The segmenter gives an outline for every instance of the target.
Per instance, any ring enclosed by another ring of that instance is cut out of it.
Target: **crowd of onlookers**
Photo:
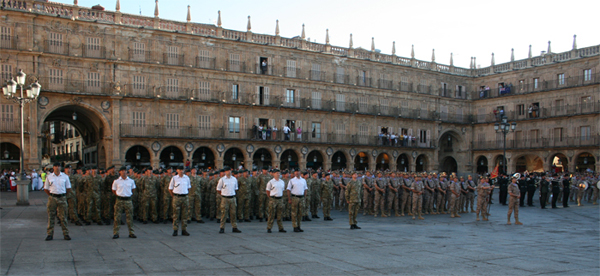
[[[18,178],[19,173],[19,169],[4,169],[0,174],[0,191],[7,191],[16,192],[17,188],[16,182]],[[26,177],[32,180],[30,187],[31,190],[43,190],[43,183],[48,172],[41,170],[39,174],[35,169],[30,172],[26,172]]]
[[[381,145],[386,146],[392,146],[407,147],[414,146],[416,143],[416,137],[406,134],[389,133],[381,132],[379,135],[379,140]]]

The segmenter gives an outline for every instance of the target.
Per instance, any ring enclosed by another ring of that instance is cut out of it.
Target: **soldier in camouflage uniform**
[[[71,188],[66,195],[68,206],[68,217],[71,222],[79,226],[83,226],[77,213],[77,201],[76,190],[79,184],[78,178],[76,174],[72,174],[72,170],[70,166],[66,166],[64,172],[68,176],[71,183]]]
[[[112,188],[111,188],[116,197],[116,201],[114,209],[113,239],[119,238],[120,220],[121,222],[121,215],[124,211],[126,215],[126,220],[128,228],[130,238],[137,238],[134,233],[133,224],[133,207],[131,197],[134,193],[136,188],[134,180],[133,180],[127,176],[126,168],[122,166],[119,170],[120,177],[113,182]]]
[[[284,204],[283,219],[283,221],[291,221],[291,206],[288,200],[283,200]],[[289,171],[285,170],[284,173],[282,180],[284,181],[284,189],[287,190],[289,183],[290,179],[290,175]]]
[[[402,188],[403,192],[401,198],[402,198],[400,212],[401,210],[401,216],[404,216],[405,211],[407,211],[408,215],[411,216],[413,215],[410,206],[412,206],[411,203],[411,192],[410,188],[412,184],[412,180],[410,179],[406,173],[404,175]]]
[[[423,182],[425,190],[424,191],[424,214],[434,214],[434,210],[433,207],[436,193],[435,193],[437,189],[435,181],[433,179],[433,175],[429,174],[425,180]]]
[[[374,190],[372,181],[373,182],[374,180],[369,171],[367,171],[365,176],[362,178],[363,192],[363,198],[362,202],[363,206],[363,215],[370,214],[368,215],[373,215],[373,196]]]
[[[352,175],[352,179],[347,183],[345,193],[345,197],[348,204],[349,219],[350,229],[362,229],[357,226],[357,215],[359,211],[361,200],[361,191],[364,185],[357,178],[357,174],[355,171]]]
[[[388,215],[391,215],[391,211],[394,210],[394,213],[396,217],[400,216],[399,211],[399,198],[400,184],[401,186],[400,180],[397,176],[395,172],[392,172],[390,177],[389,180],[389,185],[388,187],[389,189],[387,197],[387,205]]]
[[[467,199],[466,210],[468,211],[470,205],[470,208],[472,213],[476,212],[474,209],[474,204],[475,192],[477,188],[477,184],[473,181],[473,179],[471,175],[469,175],[467,180],[466,182],[468,186],[466,187],[468,188]]]
[[[332,206],[332,198],[334,191],[334,183],[329,173],[325,173],[325,178],[326,179],[322,180],[319,193],[321,194],[321,198],[323,205],[323,210],[324,220],[327,221],[331,221],[333,220],[330,215],[330,213]]]
[[[110,225],[113,219],[114,215],[114,207],[116,200],[116,198],[112,191],[112,185],[114,181],[119,177],[115,170],[114,166],[110,166],[107,170],[105,176],[103,180],[102,191],[102,202],[104,223],[107,225]]]
[[[166,224],[171,217],[172,211],[172,196],[169,191],[168,187],[172,177],[172,169],[170,168],[165,172],[164,172],[160,182],[160,187],[162,194],[162,201],[161,208],[162,208],[161,212],[162,216],[160,220],[161,221]]]
[[[202,197],[202,193],[203,187],[205,183],[204,179],[199,173],[196,169],[192,169],[192,190],[190,193],[190,200],[194,199],[192,204],[190,201],[190,214],[191,220],[195,220],[198,223],[204,223],[201,212],[202,212],[202,204],[203,206]],[[195,216],[192,218],[192,214]]]
[[[331,179],[334,184],[333,187],[333,192],[332,196],[333,202],[333,207],[336,211],[337,210],[341,207],[339,206],[340,200],[340,187],[337,180],[337,174],[336,172],[332,172],[331,175]]]
[[[507,224],[510,225],[511,223],[510,219],[514,209],[515,225],[523,225],[519,220],[519,204],[521,195],[519,187],[517,183],[517,179],[521,176],[517,173],[511,177],[511,183],[508,188],[509,200],[508,212],[507,217],[508,221]]]
[[[242,175],[237,178],[238,182],[238,191],[236,192],[237,202],[237,214],[239,222],[245,221],[246,222],[252,222],[249,218],[250,214],[250,201],[251,191],[250,182],[248,178],[248,170],[241,170]]]
[[[258,176],[257,182],[258,186],[258,190],[259,194],[258,199],[258,206],[259,204],[258,214],[257,214],[260,222],[262,222],[266,215],[266,210],[268,203],[268,201],[266,193],[266,184],[270,181],[271,177],[268,172],[266,167],[264,167],[260,176]]]
[[[86,200],[87,198],[85,188],[85,183],[84,185],[83,180],[87,175],[87,169],[84,167],[80,168],[78,168],[77,172],[77,176],[76,178],[79,184],[76,188],[77,206],[77,213],[82,216],[84,220],[87,213]]]
[[[423,220],[422,214],[423,194],[425,188],[423,182],[420,180],[422,179],[421,175],[416,175],[415,179],[412,183],[410,188],[412,192],[412,215],[413,213],[412,219],[414,220],[416,216],[417,214],[419,219]]]
[[[208,202],[209,208],[209,216],[211,221],[215,219],[216,217],[217,210],[216,195],[217,195],[216,190],[216,186],[218,179],[218,172],[214,172],[209,174],[210,179],[208,183],[209,203]]]
[[[99,225],[103,225],[100,216],[100,194],[99,196],[101,181],[101,177],[97,173],[95,168],[91,168],[91,174],[84,178],[83,182],[84,182],[87,198],[86,204],[87,206],[86,225],[91,224],[92,219]]]
[[[373,186],[375,195],[374,196],[374,208],[373,206],[374,217],[378,217],[377,216],[381,209],[381,217],[387,217],[385,209],[385,200],[386,192],[388,184],[388,179],[384,177],[382,173],[378,171],[377,177],[374,181]]]
[[[445,209],[444,211],[445,206],[445,202],[447,190],[447,182],[444,177],[444,174],[441,174],[438,183],[437,190],[438,188],[437,195],[437,202],[436,206],[438,215],[439,214],[446,214]]]
[[[304,216],[302,219],[304,221],[312,221],[310,217],[309,217],[311,198],[312,192],[312,188],[313,180],[308,172],[304,172],[303,171],[302,176],[305,180],[309,191],[305,194],[303,206],[304,208],[303,212]]]
[[[345,197],[345,191],[347,184],[351,179],[347,172],[344,172],[339,174],[338,178],[333,181],[336,181],[339,187],[339,192],[340,196],[339,201],[339,211],[342,211],[347,210],[347,201]]]
[[[451,180],[448,185],[448,191],[450,191],[449,211],[451,215],[451,218],[460,217],[462,216],[458,215],[460,199],[461,188],[457,178],[450,176]]]
[[[494,188],[494,186],[490,186],[488,182],[488,177],[483,177],[477,187],[478,196],[477,203],[476,217],[476,221],[478,221],[481,219],[479,217],[481,212],[482,217],[484,221],[488,221],[487,214],[487,209],[490,192],[489,191]]]
[[[459,213],[467,213],[466,207],[468,192],[468,183],[463,179],[465,178],[461,176],[459,182],[458,181],[459,185],[461,191],[459,201]]]
[[[137,193],[142,193],[141,198],[141,204],[140,208],[141,212],[140,219],[142,220],[143,224],[147,224],[149,216],[152,222],[156,223],[158,222],[157,211],[157,191],[158,187],[151,170],[146,170],[143,176],[136,182],[138,187],[143,187],[141,192]]]
[[[318,178],[318,174],[315,170],[312,174],[312,186],[308,188],[311,192],[310,201],[310,211],[312,216],[311,217],[316,219],[320,218],[318,215],[318,209],[320,205],[321,201],[320,199],[321,187],[321,179]]]

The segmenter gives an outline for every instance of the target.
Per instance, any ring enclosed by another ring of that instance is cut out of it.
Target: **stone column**
[[[246,159],[244,160],[245,168],[246,169],[250,171],[252,170],[253,162],[254,161],[250,158],[251,159]]]
[[[325,171],[330,170],[332,165],[332,161],[329,159],[330,160],[325,160],[327,161],[323,162],[323,168]]]
[[[29,188],[31,183],[30,179],[25,178],[24,180],[18,180],[16,181],[17,187],[17,205],[20,206],[26,206],[30,205],[29,200]]]

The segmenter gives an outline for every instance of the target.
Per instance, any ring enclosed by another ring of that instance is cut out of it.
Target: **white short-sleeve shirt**
[[[304,196],[305,190],[309,190],[305,179],[301,178],[298,178],[294,177],[289,181],[287,190],[289,190],[290,191],[292,195],[300,196]]]
[[[173,191],[174,194],[184,195],[188,194],[188,191],[191,187],[191,183],[189,178],[186,174],[181,177],[177,174],[177,175],[173,176],[170,182],[168,189]]]
[[[270,196],[273,197],[281,197],[283,196],[283,192],[285,188],[285,184],[283,180],[279,179],[280,180],[275,180],[275,177],[268,182],[266,187],[266,191],[270,191]]]
[[[238,190],[238,183],[236,178],[232,176],[229,177],[225,176],[221,178],[220,178],[217,185],[216,189],[217,191],[221,191],[221,196],[235,196],[236,194],[236,190]]]
[[[112,188],[112,190],[116,192],[117,196],[124,197],[131,197],[133,192],[133,189],[136,189],[135,181],[128,177],[127,176],[125,180],[121,177],[120,177],[113,181]]]
[[[51,194],[58,194],[58,195],[67,193],[66,192],[66,190],[71,188],[71,184],[69,178],[66,174],[61,172],[58,176],[54,173],[48,174],[46,178],[46,181],[44,185],[44,189],[48,190]]]

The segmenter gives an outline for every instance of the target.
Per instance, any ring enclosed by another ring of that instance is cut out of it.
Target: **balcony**
[[[423,149],[435,148],[433,142],[420,143],[418,140],[402,143],[396,140],[392,141],[383,137],[376,135],[359,135],[326,133],[320,133],[308,131],[303,131],[300,135],[294,130],[290,131],[287,135],[283,133],[282,129],[275,131],[267,130],[264,135],[257,130],[249,129],[234,130],[227,127],[215,128],[181,127],[175,128],[166,125],[138,126],[130,124],[120,124],[120,133],[122,138],[176,138],[200,140],[242,140],[253,141],[303,143],[330,144],[392,147],[403,148],[425,148]]]
[[[69,43],[65,43],[61,41],[50,40],[46,40],[45,43],[44,48],[44,52],[63,55],[70,55],[69,48]]]
[[[541,107],[529,114],[527,107],[520,111],[505,111],[504,114],[509,121],[518,120],[524,120],[541,119],[557,117],[582,115],[591,114],[600,114],[600,101],[595,102],[588,102],[579,104],[544,107]],[[481,114],[477,115],[477,123],[488,123],[497,122],[501,120],[500,112],[496,114],[492,113],[487,114]]]
[[[184,63],[185,58],[183,54],[176,54],[168,53],[164,53],[163,56],[163,64],[170,65],[178,66],[182,66],[186,65]]]
[[[0,49],[17,49],[16,44],[17,46],[17,38],[16,36],[0,35]]]
[[[600,135],[593,135],[595,136],[579,137],[564,137],[560,139],[541,138],[537,139],[523,139],[519,140],[509,139],[506,140],[506,148],[511,150],[516,149],[542,149],[551,148],[574,147],[600,147]],[[499,150],[503,149],[503,140],[491,140],[489,141],[476,141],[471,143],[474,150]]]
[[[357,76],[356,80],[356,84],[359,86],[367,87],[371,87],[372,82],[371,78],[364,77],[358,76]]]
[[[216,59],[203,56],[199,56],[197,57],[196,58],[196,62],[195,67],[198,68],[215,70],[216,66],[215,61],[216,63]]]
[[[538,92],[569,88],[591,85],[600,83],[600,79],[599,72],[595,74],[578,76],[573,76],[565,78],[564,81],[552,80],[540,80],[536,83],[519,84],[513,85],[509,84],[502,88],[491,89],[486,91],[477,91],[475,95],[472,95],[474,99],[494,98],[513,95],[518,95]]]
[[[84,45],[83,48],[83,55],[84,57],[93,58],[102,58],[102,59],[106,58],[106,54],[105,47],[101,46],[91,45]]]
[[[69,93],[87,94],[104,95],[112,95],[113,88],[113,84],[109,82],[90,80],[84,80],[65,78],[49,78],[46,77],[38,79],[43,88],[43,91],[47,91]]]
[[[226,70],[229,71],[236,72],[240,72],[245,73],[246,71],[246,69],[245,62],[241,62],[238,60],[227,60],[227,64]]]
[[[150,51],[146,51],[134,49],[129,49],[129,56],[128,54],[129,61],[142,62],[153,62],[152,58],[152,52]]]

